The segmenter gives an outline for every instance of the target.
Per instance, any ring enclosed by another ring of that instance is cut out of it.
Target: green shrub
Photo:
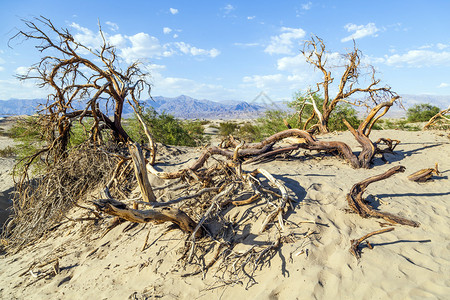
[[[348,129],[342,120],[346,119],[351,126],[356,129],[360,125],[361,121],[357,116],[357,111],[350,104],[342,103],[337,105],[331,114],[328,122],[328,126],[330,131],[344,131]]]
[[[257,119],[255,121],[247,122],[240,126],[237,131],[237,136],[247,141],[251,142],[260,141],[263,139],[281,131],[288,129],[284,123],[284,119],[292,126],[296,122],[295,116],[287,112],[275,110],[267,110],[264,116]]]
[[[407,110],[407,118],[408,122],[425,122],[432,118],[435,115],[440,111],[439,107],[434,106],[430,104],[417,104]]]
[[[204,141],[203,134],[203,127],[201,126],[201,122],[189,121],[180,121],[173,116],[164,112],[159,114],[154,110],[156,109],[150,107],[146,109],[142,116],[143,119],[156,142],[158,142],[170,145],[195,146]],[[137,117],[133,116],[125,125],[125,129],[132,139],[139,142],[148,140]]]
[[[8,132],[8,135],[15,140],[17,146],[14,146],[14,150],[19,159],[21,159],[31,155],[37,152],[45,141],[45,131],[42,125],[39,121],[38,117],[34,116],[31,116],[19,119],[18,119]]]
[[[15,148],[8,145],[4,149],[0,149],[0,157],[8,158],[9,157],[14,157],[16,153],[15,152]]]
[[[226,121],[228,122],[223,122],[219,124],[219,134],[224,137],[231,135],[229,134],[233,135],[238,128],[239,127],[237,123],[230,121]]]
[[[408,120],[401,119],[397,120],[391,120],[387,119],[380,124],[380,125],[382,129],[393,129],[397,130],[414,131],[419,131],[420,129],[419,127],[414,125],[408,124]]]

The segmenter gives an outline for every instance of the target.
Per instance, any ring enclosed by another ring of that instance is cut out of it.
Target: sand
[[[343,160],[333,157],[305,156],[301,150],[293,157],[257,164],[270,172],[287,186],[290,196],[295,202],[295,209],[286,215],[288,230],[302,237],[291,243],[284,243],[268,265],[255,273],[256,284],[246,289],[246,282],[223,286],[214,275],[214,267],[204,276],[180,277],[184,272],[180,268],[178,252],[186,237],[180,230],[173,230],[163,235],[168,225],[139,225],[126,232],[127,223],[121,224],[102,237],[105,228],[87,227],[81,222],[68,222],[39,243],[18,253],[0,257],[0,299],[320,299],[448,299],[450,292],[450,140],[447,132],[440,131],[408,132],[392,130],[371,132],[372,140],[384,137],[401,140],[394,154],[387,155],[388,165],[377,157],[372,169],[353,169]],[[398,165],[406,166],[406,172],[397,174],[386,180],[370,184],[364,196],[377,208],[420,222],[420,227],[394,226],[395,230],[369,239],[374,248],[363,248],[360,261],[349,253],[350,241],[380,228],[380,220],[363,218],[348,211],[346,196],[353,184]],[[36,280],[27,270],[32,261],[44,261],[56,253],[65,254],[59,261],[60,273],[47,279]],[[199,151],[184,149],[173,153],[171,159],[159,167],[164,170],[174,169],[191,164]],[[406,176],[422,168],[434,167],[435,162],[439,163],[440,175],[425,183],[416,183],[408,180]],[[358,145],[351,135],[347,132],[321,136],[320,139],[345,141],[357,151]],[[9,168],[9,164],[2,160],[0,181]],[[148,233],[150,246],[141,251]],[[253,170],[257,165],[245,165],[244,170]],[[12,187],[2,184],[3,193]],[[157,184],[158,180],[153,178],[152,183]],[[75,210],[72,215],[81,214]]]

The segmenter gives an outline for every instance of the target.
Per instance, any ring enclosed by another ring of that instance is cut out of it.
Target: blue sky
[[[241,100],[252,101],[262,90],[273,100],[290,100],[295,92],[312,87],[320,80],[320,74],[307,65],[300,52],[304,43],[313,33],[324,40],[331,63],[341,53],[352,48],[354,40],[364,55],[364,63],[370,63],[375,67],[383,84],[389,85],[399,94],[419,94],[450,95],[450,1],[445,0],[435,1],[330,1],[143,1],[75,1],[14,1],[0,0],[0,99],[44,97],[48,92],[36,88],[31,82],[21,83],[14,78],[14,74],[20,73],[32,64],[38,62],[40,57],[32,42],[12,42],[8,48],[8,39],[24,26],[20,19],[29,19],[41,15],[51,19],[56,26],[68,28],[78,40],[92,46],[98,43],[98,20],[110,42],[116,45],[124,61],[142,60],[152,75],[152,95],[173,97],[183,94],[199,99],[222,100]]]

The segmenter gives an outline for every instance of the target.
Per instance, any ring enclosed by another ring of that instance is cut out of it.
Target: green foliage
[[[357,128],[362,121],[358,119],[356,110],[350,104],[342,103],[337,105],[331,114],[329,120],[328,125],[330,131],[344,131],[348,129],[346,125],[341,121],[344,119],[348,121],[353,128]]]
[[[72,123],[71,128],[69,142],[69,148],[72,148],[76,146],[81,144],[87,140],[89,136],[88,131],[90,129],[94,122],[92,118],[84,118],[81,123],[78,122]]]
[[[328,122],[328,129],[331,131],[343,131],[347,130],[347,128],[341,119],[345,119],[355,128],[359,127],[360,121],[357,117],[357,111],[353,107],[353,106],[347,103],[338,103],[334,109],[331,113]],[[304,105],[305,101],[311,103],[309,95],[298,92],[294,95],[294,100],[287,105],[297,111],[297,112],[303,109],[301,119],[298,118],[296,122],[294,127],[303,128],[303,125],[306,121],[312,114],[314,110],[312,105],[308,104]],[[319,94],[315,93],[312,95],[319,111],[323,114],[323,105],[324,99]],[[319,121],[316,115],[308,125],[306,129],[308,129]]]
[[[223,137],[225,137],[231,134],[231,135],[235,133],[235,132],[238,128],[239,127],[237,123],[231,121],[227,121],[219,124],[219,134]]]
[[[414,131],[419,131],[420,129],[419,127],[414,125],[408,124],[408,120],[401,119],[397,120],[393,120],[387,119],[382,122],[380,122],[380,127],[383,129],[393,129],[397,130]]]
[[[14,146],[14,151],[19,159],[21,159],[34,154],[39,150],[45,141],[44,130],[43,126],[39,121],[38,117],[32,116],[29,117],[21,118],[14,124],[8,132],[8,135],[16,141],[16,146]]]
[[[154,108],[151,107],[146,109],[142,116],[144,121],[156,142],[158,142],[170,145],[195,146],[205,141],[203,134],[203,129],[201,121],[180,121],[173,116],[164,112],[160,114],[157,113]],[[125,129],[132,139],[139,142],[148,140],[137,117],[133,116],[125,125]]]
[[[425,122],[432,118],[435,115],[440,111],[439,107],[434,106],[430,104],[417,104],[407,110],[407,118],[408,122]]]
[[[0,149],[0,157],[8,158],[9,157],[14,157],[15,155],[15,148],[8,145],[8,146],[4,147],[6,148]]]
[[[261,117],[256,120],[251,122],[247,122],[239,126],[234,134],[243,139],[250,142],[254,142],[259,141],[278,132],[288,129],[284,123],[284,119],[290,124],[295,124],[295,116],[287,112],[280,111],[276,110],[268,110],[263,117]]]

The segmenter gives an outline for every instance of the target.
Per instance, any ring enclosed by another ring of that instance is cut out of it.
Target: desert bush
[[[408,122],[426,122],[440,111],[439,107],[434,106],[430,104],[417,104],[407,110],[407,118]]]
[[[14,147],[8,145],[8,146],[4,147],[6,148],[0,149],[0,157],[4,157],[5,158],[10,157],[14,157],[15,155],[15,151]]]
[[[150,107],[146,109],[142,115],[142,118],[148,127],[155,141],[161,143],[170,145],[191,146],[195,146],[204,141],[203,134],[203,129],[201,122],[191,121],[182,121],[177,119],[173,116],[164,112],[160,114],[157,113],[155,109]],[[125,126],[127,132],[134,141],[146,141],[147,139],[140,123],[136,116],[133,116],[127,123]]]
[[[240,126],[236,123],[231,121],[227,121],[219,124],[219,134],[224,137],[225,137],[231,134],[232,136],[235,132],[239,127]]]
[[[16,155],[19,160],[31,155],[35,153],[40,149],[42,145],[46,140],[46,132],[44,127],[37,116],[29,116],[24,118],[18,119],[8,132],[9,137],[13,138],[16,144],[13,148]]]
[[[395,120],[394,120],[387,119],[382,122],[380,122],[380,125],[381,129],[393,129],[397,130],[414,131],[419,131],[420,129],[418,126],[411,124],[408,123],[408,121],[403,119]],[[377,129],[379,128],[375,128],[373,129]]]

